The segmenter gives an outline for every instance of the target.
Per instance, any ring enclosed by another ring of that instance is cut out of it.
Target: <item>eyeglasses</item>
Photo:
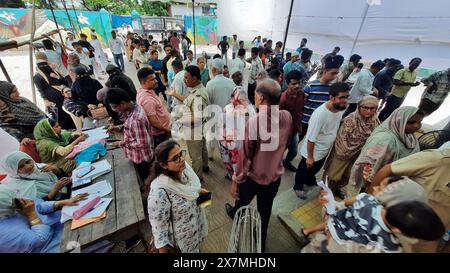
[[[377,109],[377,107],[372,107],[360,106],[361,109],[369,111],[376,111]]]
[[[184,159],[186,155],[186,150],[182,150],[170,160],[167,161],[170,162],[181,162],[182,157]]]

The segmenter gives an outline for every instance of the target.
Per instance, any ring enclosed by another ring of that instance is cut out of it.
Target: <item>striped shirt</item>
[[[302,119],[302,123],[308,124],[310,118],[313,112],[321,105],[329,100],[329,94],[330,84],[321,84],[319,80],[314,80],[309,83],[304,89],[306,97]]]
[[[133,162],[137,164],[144,162],[151,162],[153,158],[153,140],[151,136],[151,126],[143,109],[139,105],[134,105],[132,111],[123,115],[126,119],[123,125],[123,129],[124,139],[120,143],[120,147],[124,150],[125,156]]]

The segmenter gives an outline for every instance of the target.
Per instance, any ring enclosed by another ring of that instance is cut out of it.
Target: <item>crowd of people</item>
[[[354,53],[347,62],[336,47],[323,57],[320,64],[311,64],[312,50],[307,47],[307,39],[303,39],[297,49],[282,56],[283,44],[259,37],[253,39],[248,60],[245,45],[235,34],[230,41],[226,35],[217,46],[221,53],[213,56],[194,56],[186,32],[179,35],[175,32],[161,42],[127,33],[125,42],[113,31],[108,42],[115,65],[110,63],[93,30],[90,41],[81,33],[78,42],[70,32],[64,46],[45,38],[44,51],[36,51],[37,69],[33,80],[45,103],[45,112],[21,95],[13,83],[0,82],[0,127],[20,142],[22,152],[7,154],[0,163],[8,176],[0,185],[0,252],[54,252],[61,235],[60,208],[78,203],[87,196],[70,196],[70,175],[78,163],[67,156],[87,139],[85,134],[75,131],[74,118],[97,118],[100,112],[110,119],[109,131],[123,132],[123,139],[112,143],[113,147],[121,148],[127,158],[134,163],[143,195],[147,198],[148,215],[156,248],[161,252],[199,252],[201,243],[208,234],[208,225],[204,211],[196,201],[208,192],[203,186],[209,163],[218,147],[226,172],[224,181],[231,180],[230,189],[235,204],[225,204],[225,211],[232,219],[238,209],[251,203],[255,196],[261,220],[262,250],[266,249],[266,241],[273,202],[280,186],[285,169],[296,173],[292,189],[299,199],[311,198],[311,188],[316,185],[316,176],[321,170],[336,199],[344,200],[336,214],[326,216],[322,224],[299,231],[306,243],[315,233],[327,234],[321,243],[323,252],[364,251],[400,252],[405,251],[437,251],[438,241],[450,227],[449,211],[450,149],[448,143],[438,149],[420,151],[417,135],[423,119],[439,108],[450,90],[450,68],[422,79],[425,89],[419,107],[401,106],[411,87],[420,85],[416,72],[422,60],[416,56],[405,69],[399,60],[391,58],[375,61],[366,69],[360,61],[364,58]],[[139,84],[138,88],[126,74],[123,55],[135,67]],[[320,202],[325,205],[332,200],[321,191]],[[292,164],[301,144],[298,167]],[[109,75],[105,87],[99,81],[102,75]],[[47,163],[46,167],[39,169],[35,162]],[[185,140],[187,152],[181,143],[172,138]],[[68,52],[67,64],[60,57]],[[192,163],[185,162],[188,153]],[[232,58],[227,57],[231,47]],[[219,115],[207,115],[210,111]]]

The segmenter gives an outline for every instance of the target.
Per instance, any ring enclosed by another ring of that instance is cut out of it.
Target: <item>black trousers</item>
[[[164,134],[159,135],[157,136],[153,136],[154,144],[154,148],[155,148],[160,144],[165,141],[169,139],[169,136],[168,135],[164,133]]]
[[[238,209],[251,203],[256,194],[257,198],[257,208],[261,218],[261,234],[262,250],[264,253],[265,247],[265,243],[267,236],[267,231],[272,209],[273,201],[278,191],[278,189],[281,181],[281,177],[268,185],[261,185],[254,181],[248,178],[245,182],[239,184],[239,200],[236,200],[232,213],[234,215]]]
[[[316,178],[315,176],[319,171],[322,167],[326,159],[326,157],[318,161],[314,162],[313,167],[308,169],[306,164],[306,160],[307,159],[302,156],[302,158],[299,164],[295,177],[295,181],[294,190],[299,190],[303,191],[304,187],[305,184],[311,186],[316,185]]]
[[[250,102],[254,105],[255,103],[255,94],[256,86],[256,82],[252,84],[249,83],[248,86],[248,98]]]
[[[141,188],[143,188],[145,179],[149,176],[150,172],[150,170],[151,162],[144,162],[146,161],[139,163],[133,163],[138,174],[140,179],[139,183],[140,183]]]

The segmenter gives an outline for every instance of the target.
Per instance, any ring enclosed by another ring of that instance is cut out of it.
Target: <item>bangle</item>
[[[38,218],[36,218],[30,222],[32,226],[40,224],[42,224],[41,220]]]

